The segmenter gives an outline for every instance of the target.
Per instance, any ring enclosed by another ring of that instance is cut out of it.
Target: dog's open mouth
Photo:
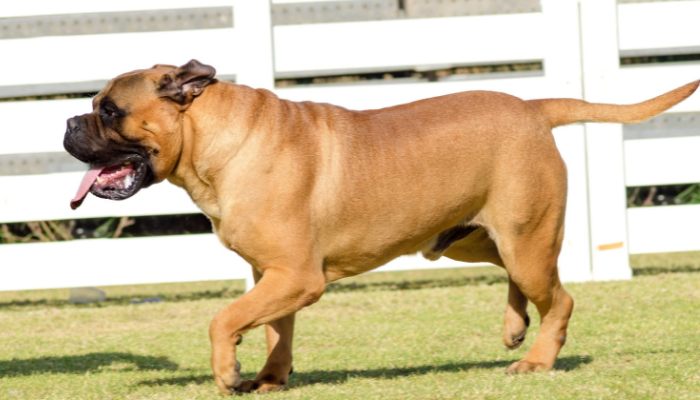
[[[126,161],[122,163],[108,166],[92,167],[86,174],[83,179],[76,195],[70,204],[72,209],[77,209],[82,203],[89,191],[98,197],[114,200],[122,200],[131,197],[142,187],[148,171],[147,163],[132,161]]]

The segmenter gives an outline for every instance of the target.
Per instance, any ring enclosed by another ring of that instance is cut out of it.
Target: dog
[[[484,91],[463,92],[376,110],[354,111],[328,104],[282,100],[269,91],[216,80],[214,68],[193,60],[181,66],[161,65],[126,73],[111,80],[93,100],[93,112],[68,119],[63,147],[74,157],[91,165],[70,205],[75,210],[88,194],[119,201],[165,179],[184,189],[209,219],[221,243],[251,264],[256,286],[216,314],[209,328],[212,347],[211,362],[215,383],[222,393],[285,390],[292,367],[292,341],[296,311],[319,301],[327,283],[372,270],[401,255],[420,253],[432,260],[445,256],[462,262],[488,262],[505,268],[510,279],[503,334],[506,347],[517,348],[522,344],[529,324],[526,304],[533,301],[542,319],[536,342],[523,359],[507,367],[508,374],[551,369],[566,338],[567,325],[575,304],[558,279],[557,260],[562,245],[568,174],[551,133],[553,127],[578,122],[636,123],[655,116],[693,94],[700,82],[693,82],[648,101],[633,105],[594,104],[574,99],[523,100],[503,93]],[[235,350],[245,332],[265,324],[269,356],[256,378],[242,382]]]

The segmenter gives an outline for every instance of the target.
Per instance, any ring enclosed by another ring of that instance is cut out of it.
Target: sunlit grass
[[[700,399],[700,346],[696,338],[700,325],[700,273],[681,273],[640,276],[630,281],[574,284],[565,285],[577,302],[566,343],[553,372],[510,377],[503,374],[508,364],[522,357],[533,342],[539,323],[532,308],[533,324],[525,344],[520,350],[506,352],[500,338],[507,288],[498,269],[375,274],[356,278],[330,291],[315,305],[299,313],[295,341],[295,372],[291,378],[289,391],[265,398],[338,399],[417,399],[421,398],[516,399]],[[56,305],[38,302],[43,296],[33,293],[32,303],[20,304],[9,293],[0,294],[0,398],[43,399],[191,399],[220,397],[211,379],[207,330],[211,317],[243,289],[239,281],[104,288],[110,297],[123,299],[96,306],[66,305],[67,291],[44,291],[44,298],[52,294]],[[238,351],[247,378],[264,365],[265,347],[262,328],[248,333]],[[164,296],[164,302],[149,304],[128,304],[125,299]]]

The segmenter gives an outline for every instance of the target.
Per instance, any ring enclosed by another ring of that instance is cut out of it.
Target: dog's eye
[[[113,117],[117,116],[118,112],[118,111],[114,106],[110,104],[107,104],[103,106],[103,111],[104,115],[111,117]]]
[[[116,117],[117,115],[117,110],[111,107],[106,107],[102,109],[105,115],[109,117]]]

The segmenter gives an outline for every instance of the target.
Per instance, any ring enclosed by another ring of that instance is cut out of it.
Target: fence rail
[[[0,52],[6,60],[0,68],[0,97],[94,91],[120,73],[161,63],[182,64],[193,57],[216,67],[220,78],[271,89],[284,99],[329,102],[355,109],[372,109],[465,90],[495,90],[523,98],[572,97],[594,101],[635,103],[700,78],[700,64],[692,62],[620,67],[620,57],[700,53],[699,0],[633,3],[610,0],[542,0],[540,8],[531,0],[523,1],[520,8],[511,1],[495,1],[489,10],[428,8],[403,1],[409,9],[400,9],[398,0],[383,0],[383,14],[360,13],[332,23],[346,14],[318,17],[321,7],[372,3],[365,1],[307,2],[298,7],[317,6],[311,14],[285,19],[270,14],[296,5],[289,0],[266,1],[226,0],[127,0],[113,3],[80,0],[64,3],[15,2],[0,9],[0,25],[12,28],[12,22],[71,21],[70,14],[84,27],[52,36],[34,26],[17,27],[29,33],[0,36]],[[700,146],[700,131],[694,136],[623,140],[622,126],[613,124],[581,124],[555,129],[555,139],[569,169],[567,228],[560,264],[563,281],[578,281],[629,278],[628,253],[700,250],[700,238],[689,227],[700,222],[700,205],[625,210],[625,187],[700,182],[700,174],[692,162]],[[212,234],[142,238],[78,240],[72,242],[0,245],[0,290],[246,278],[250,284],[250,268],[238,257],[224,249]],[[77,212],[67,207],[81,179],[80,167],[62,171],[49,163],[31,172],[0,174],[0,223],[120,216],[180,214],[199,212],[184,191],[166,183],[157,185],[122,203],[89,198]],[[91,110],[90,99],[0,102],[0,163],[64,155],[62,142],[66,119]],[[407,79],[273,88],[274,79],[407,70],[425,71],[464,66],[520,63],[541,61],[543,70],[444,77],[429,82]],[[217,11],[231,20],[199,24],[183,31],[171,21],[120,22],[122,31],[110,32],[109,18],[187,18],[188,9],[198,9],[195,18],[216,18]],[[444,259],[432,263],[417,257],[401,257],[379,270],[420,269],[468,265]],[[694,95],[669,113],[700,113],[700,95]],[[88,28],[89,12],[103,27]],[[120,251],[136,261],[123,263]],[[478,11],[490,15],[467,15]]]

